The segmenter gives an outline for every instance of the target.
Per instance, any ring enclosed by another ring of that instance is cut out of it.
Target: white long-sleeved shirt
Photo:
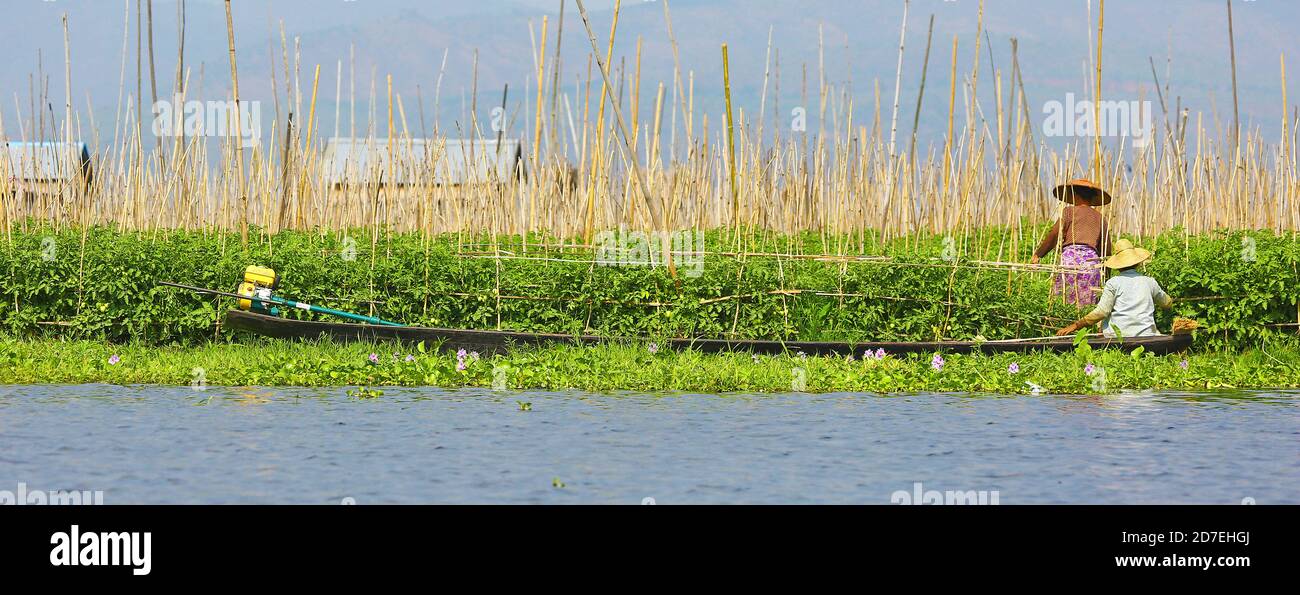
[[[1084,320],[1089,325],[1103,320],[1102,331],[1108,337],[1128,337],[1157,336],[1161,334],[1156,327],[1154,317],[1155,307],[1167,308],[1172,305],[1172,299],[1153,278],[1146,276],[1134,269],[1130,269],[1117,274],[1107,281],[1097,306]]]

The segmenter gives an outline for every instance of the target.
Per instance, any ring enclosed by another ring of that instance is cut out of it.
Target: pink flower
[[[882,348],[878,348],[875,353],[876,359],[883,360],[886,356],[886,351]]]
[[[1182,370],[1187,371],[1189,368],[1189,361],[1185,358],[1180,361],[1179,365]]]
[[[416,361],[416,359],[414,355],[407,355],[405,359],[406,362],[412,362]]]
[[[1093,375],[1096,369],[1092,363],[1088,363],[1084,369],[1085,374],[1089,376]]]
[[[1016,362],[1012,362],[1008,367],[1008,372],[1011,374],[1019,374],[1020,370],[1019,364]]]
[[[659,349],[657,343],[652,342],[647,345],[648,352],[652,354],[656,354]]]
[[[371,363],[374,364],[378,364],[379,360],[379,357],[377,353],[371,353],[368,358]]]
[[[936,353],[932,359],[931,363],[931,367],[936,371],[942,371],[945,365],[945,361],[941,354]]]
[[[108,358],[107,363],[110,365],[117,365],[120,361],[119,355],[113,354]]]

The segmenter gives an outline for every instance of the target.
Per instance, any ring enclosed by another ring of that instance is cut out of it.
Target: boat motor
[[[279,308],[268,305],[274,291],[278,286],[279,277],[272,268],[250,265],[245,270],[243,280],[240,284],[237,293],[242,296],[260,299],[239,299],[238,304],[240,309],[275,316],[279,316]]]

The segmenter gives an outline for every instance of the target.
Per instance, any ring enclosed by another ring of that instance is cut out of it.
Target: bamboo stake
[[[737,175],[736,171],[735,130],[733,118],[728,50],[728,46],[724,43],[721,47],[727,124],[727,139],[728,161],[730,180],[730,191],[732,199],[733,219],[732,224],[737,228],[737,239],[739,239],[740,221],[739,192],[736,180]]]
[[[64,121],[65,135],[65,163],[67,168],[75,168],[72,177],[73,183],[72,196],[79,204],[81,196],[80,189],[82,185],[80,181],[84,179],[84,174],[79,166],[80,156],[75,154],[73,147],[72,125],[71,72],[70,39],[68,27],[68,16],[65,11],[61,19],[63,31],[65,55],[65,117]]]
[[[908,154],[908,163],[913,165],[916,161],[916,142],[922,105],[928,74],[928,63],[930,55],[932,37],[934,26],[935,15],[931,13],[928,27],[926,48],[924,55],[921,81],[918,93],[916,108],[914,112],[914,118],[911,137]]]
[[[1096,74],[1094,82],[1095,88],[1092,125],[1094,134],[1094,144],[1093,161],[1094,169],[1093,178],[1099,183],[1103,183],[1104,166],[1102,162],[1101,133],[1100,119],[1102,66],[1102,54],[1104,23],[1104,16],[1105,0],[1100,0],[1099,8],[1096,57],[1095,64]]]
[[[1233,25],[1232,0],[1226,0],[1227,8],[1229,43],[1233,98],[1233,117],[1234,117],[1231,136],[1234,152],[1240,152],[1240,121],[1235,53],[1235,41]]]
[[[910,0],[905,0],[904,5],[897,61],[895,86],[891,120],[889,147],[889,155],[892,159],[895,155],[895,140],[897,129],[897,120],[901,87],[901,77],[907,27],[907,23]]]
[[[585,234],[586,242],[591,242],[594,230],[596,182],[599,175],[604,145],[604,114],[606,102],[609,92],[609,83],[604,64],[609,62],[612,57],[621,6],[621,0],[616,0],[613,12],[609,39],[605,62],[600,62],[599,55],[594,44],[594,36],[590,31],[590,26],[585,15],[585,9],[579,1],[580,15],[592,40],[593,48],[592,56],[599,65],[603,81],[597,117],[595,145],[597,149],[591,153],[591,163],[588,185]],[[584,114],[584,124],[586,119]]]
[[[152,0],[147,0],[146,4],[147,8],[147,28],[149,73],[153,105],[157,105],[158,99],[155,69],[152,15]],[[159,162],[161,167],[164,161],[162,158],[163,146],[161,136],[156,136],[157,149],[159,153]]]
[[[631,150],[629,133],[617,101],[612,101],[611,106],[618,124],[618,128],[622,136],[623,144],[619,146],[623,151],[623,155],[633,170],[637,183],[647,207],[650,211],[653,223],[663,224],[663,212],[658,200],[650,194],[635,155]],[[597,53],[596,39],[590,25],[587,13],[582,0],[575,0],[578,7],[592,47],[593,53]],[[611,92],[609,81],[609,74],[603,60],[597,54],[596,58],[597,65],[606,83],[606,92]]]
[[[228,46],[231,69],[233,100],[235,105],[234,114],[236,136],[242,133],[241,114],[241,109],[239,97],[231,0],[226,0],[225,4],[228,36]],[[240,208],[241,246],[247,246],[248,238],[248,208],[243,167],[243,142],[235,142],[237,181],[237,192]]]

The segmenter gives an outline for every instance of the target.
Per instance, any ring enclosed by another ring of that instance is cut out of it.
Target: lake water
[[[1016,397],[941,395],[883,396],[858,394],[745,396],[612,394],[387,388],[377,400],[347,398],[345,389],[247,389],[86,385],[82,386],[0,386],[0,490],[102,490],[104,503],[641,503],[652,497],[655,503],[889,503],[896,491],[995,491],[999,503],[1240,503],[1248,497],[1260,503],[1300,503],[1300,392],[1126,394],[1103,397]],[[532,411],[521,411],[517,401],[532,402]]]

